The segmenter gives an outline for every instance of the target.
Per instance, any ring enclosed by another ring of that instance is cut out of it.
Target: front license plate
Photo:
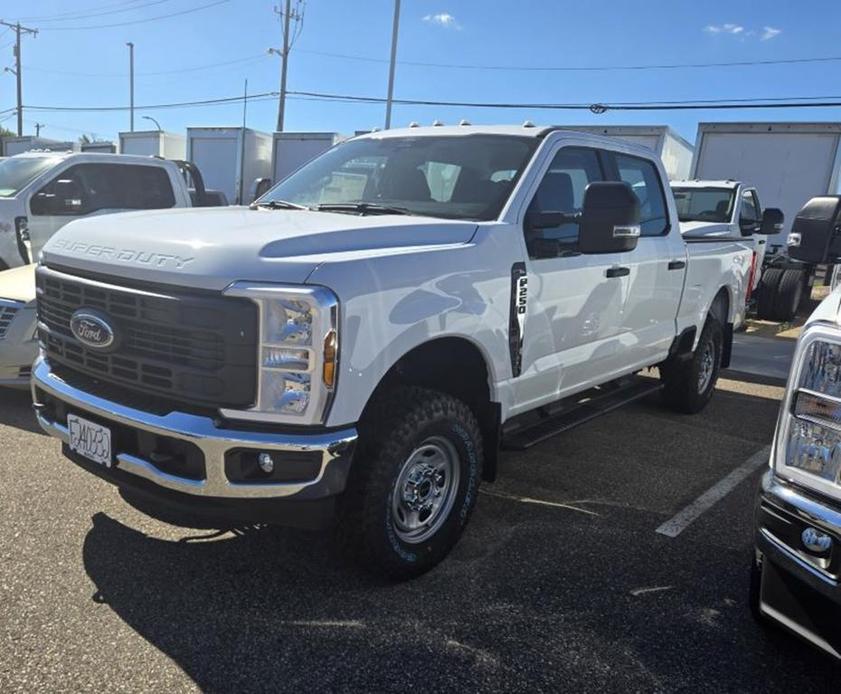
[[[69,446],[71,450],[96,463],[110,467],[112,462],[111,445],[111,433],[108,428],[69,413],[67,419],[70,438]]]

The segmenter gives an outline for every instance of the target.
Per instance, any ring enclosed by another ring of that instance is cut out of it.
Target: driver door
[[[629,277],[621,272],[608,272],[627,265],[629,253],[583,254],[578,250],[578,223],[568,222],[554,228],[530,229],[527,214],[523,229],[529,256],[526,265],[528,280],[527,310],[523,332],[522,371],[515,381],[517,392],[517,411],[525,411],[611,379],[624,365],[621,335]],[[590,182],[606,180],[605,153],[596,149],[577,147],[562,147],[554,156],[529,207],[529,211],[576,213],[581,211],[585,189]]]
[[[77,166],[73,166],[58,175],[29,198],[28,228],[31,247],[31,260],[35,261],[49,238],[66,224],[89,213],[91,201],[91,192],[86,186]]]

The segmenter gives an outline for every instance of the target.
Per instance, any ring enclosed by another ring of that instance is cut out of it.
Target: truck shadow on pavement
[[[786,636],[765,635],[752,621],[742,601],[746,552],[716,546],[710,553],[666,540],[650,531],[654,520],[645,513],[639,534],[616,532],[616,524],[577,515],[563,516],[511,506],[501,499],[484,496],[469,531],[453,555],[430,574],[405,584],[386,584],[339,561],[328,535],[264,528],[207,540],[186,536],[177,542],[148,536],[97,512],[83,544],[84,569],[97,588],[91,599],[109,609],[147,641],[173,660],[203,691],[405,691],[409,683],[421,681],[426,691],[466,690],[676,691],[723,690],[766,691],[785,684],[821,692],[838,673],[826,659]],[[627,510],[623,522],[633,527],[640,514]],[[588,551],[574,551],[586,536]]]
[[[32,397],[28,390],[17,390],[6,388],[0,388],[0,426],[4,425],[37,434],[46,435],[38,424],[32,409]]]

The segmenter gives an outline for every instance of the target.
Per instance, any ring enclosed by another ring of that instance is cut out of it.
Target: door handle
[[[611,267],[606,270],[606,277],[611,278],[626,276],[630,274],[630,267]]]
[[[686,262],[682,260],[673,260],[668,262],[668,270],[673,270],[684,269],[686,266]]]

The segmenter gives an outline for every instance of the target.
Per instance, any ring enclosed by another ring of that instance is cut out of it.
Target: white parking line
[[[760,467],[767,464],[770,446],[766,446],[752,456],[740,466],[731,472],[680,512],[657,528],[655,532],[670,537],[676,537],[700,516],[728,494],[740,483]]]

